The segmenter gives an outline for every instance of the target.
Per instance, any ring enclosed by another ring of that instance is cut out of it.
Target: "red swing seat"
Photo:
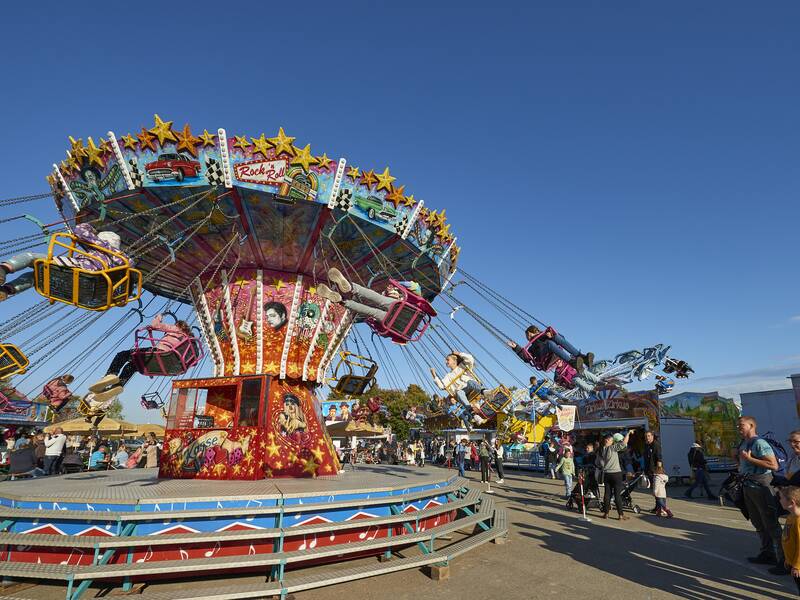
[[[30,403],[28,407],[24,406],[14,406],[7,396],[0,392],[0,414],[13,414],[20,415],[27,414],[30,410]]]
[[[201,343],[198,338],[188,335],[179,340],[168,340],[166,348],[157,348],[163,337],[162,331],[157,337],[152,326],[137,329],[134,348],[131,357],[137,372],[149,376],[174,376],[183,374],[190,368],[196,365],[203,357],[203,351]]]
[[[390,306],[385,317],[380,321],[373,319],[367,319],[367,323],[377,335],[390,338],[394,342],[400,344],[419,341],[432,320],[437,314],[428,301],[422,297],[413,293],[393,278],[388,282],[399,291],[402,297]]]

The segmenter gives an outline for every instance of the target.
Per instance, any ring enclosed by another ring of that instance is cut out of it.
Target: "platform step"
[[[392,496],[378,496],[371,498],[301,504],[289,504],[264,507],[205,509],[199,509],[163,512],[153,511],[105,511],[55,510],[24,509],[1,507],[0,512],[0,520],[40,519],[75,520],[87,522],[119,522],[123,523],[134,522],[160,521],[167,517],[172,520],[177,519],[239,517],[260,516],[274,514],[289,514],[328,510],[374,506],[392,503],[401,497],[404,503],[424,498],[454,493],[466,487],[467,481],[462,478],[456,478],[450,485],[406,494],[396,494]]]
[[[15,533],[0,532],[0,545],[27,545],[35,547],[58,547],[103,549],[145,546],[160,546],[177,544],[205,543],[255,540],[280,537],[281,528],[265,528],[256,530],[169,534],[142,536],[85,536]],[[369,519],[369,526],[397,523],[425,518],[475,505],[480,500],[480,491],[471,487],[464,498],[446,503],[432,508]],[[361,521],[345,521],[284,528],[284,536],[291,537],[345,530],[363,526],[365,520]]]
[[[223,557],[124,564],[75,566],[56,564],[17,563],[11,562],[3,563],[2,574],[9,577],[56,580],[67,580],[72,576],[75,580],[102,579],[148,575],[166,575],[189,571],[203,571],[243,569],[289,563],[296,563],[325,558],[372,551],[397,546],[404,546],[424,541],[489,520],[493,517],[493,513],[487,512],[487,504],[481,503],[476,513],[428,530],[388,538],[377,538],[370,541],[319,547],[311,551],[306,550],[289,552],[248,556]]]

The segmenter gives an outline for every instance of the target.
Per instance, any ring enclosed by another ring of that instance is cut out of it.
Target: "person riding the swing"
[[[105,376],[89,387],[90,392],[94,393],[97,400],[103,402],[106,396],[119,388],[115,395],[121,393],[122,389],[135,373],[137,369],[132,357],[134,350],[128,349],[117,353],[111,363]],[[178,320],[174,325],[162,322],[163,315],[159,314],[152,321],[150,327],[154,331],[159,331],[164,333],[155,347],[155,351],[172,351],[192,336],[192,332],[187,322]]]
[[[511,340],[507,340],[507,345],[525,362],[539,368],[544,364],[549,369],[554,357],[573,367],[578,375],[571,381],[585,391],[591,392],[600,379],[590,370],[594,363],[594,354],[590,352],[583,354],[562,336],[549,326],[543,331],[536,326],[531,325],[524,331],[529,344],[533,341],[528,350]],[[557,383],[561,384],[560,380],[556,379]]]
[[[467,353],[454,351],[445,357],[445,364],[451,370],[440,379],[435,369],[431,367],[430,372],[437,387],[446,392],[472,415],[472,406],[470,402],[470,396],[482,395],[485,391],[480,386],[472,374],[475,362],[473,356]]]
[[[54,378],[47,382],[43,388],[42,394],[49,402],[50,409],[57,414],[68,402],[72,395],[72,393],[67,386],[74,381],[74,377],[70,374],[66,374]]]
[[[323,284],[317,286],[318,295],[333,302],[341,304],[358,315],[380,322],[384,320],[390,307],[402,298],[400,291],[392,284],[387,285],[383,294],[369,288],[350,281],[336,268],[329,268],[328,273],[329,281],[340,291],[338,292]],[[421,289],[418,283],[414,281],[397,282],[414,295],[421,295]],[[343,299],[343,294],[350,297]]]
[[[70,256],[58,256],[53,259],[54,264],[69,267],[79,268],[91,271],[100,271],[107,267],[117,267],[125,265],[132,266],[132,260],[121,252],[121,240],[119,235],[110,231],[97,232],[92,225],[83,222],[74,228],[73,233],[79,243],[83,243],[86,254],[91,255],[77,254]],[[10,296],[26,291],[34,286],[34,272],[26,272],[7,283],[6,278],[9,274],[16,273],[24,269],[32,269],[35,261],[39,259],[47,259],[47,255],[39,253],[24,252],[0,263],[0,301],[4,301]],[[105,248],[111,252],[105,253],[93,247]],[[123,254],[124,258],[120,258],[117,254]]]

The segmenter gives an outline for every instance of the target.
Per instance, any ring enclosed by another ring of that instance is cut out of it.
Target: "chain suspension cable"
[[[43,193],[31,195],[15,197],[0,200],[0,207],[42,199],[49,198],[53,196],[52,191],[47,193]]]

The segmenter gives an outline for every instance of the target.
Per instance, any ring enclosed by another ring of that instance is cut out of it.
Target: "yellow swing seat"
[[[13,375],[24,373],[29,364],[29,360],[21,350],[16,346],[12,344],[0,344],[0,380],[5,379]]]
[[[80,398],[78,403],[77,410],[80,415],[86,417],[95,417],[106,414],[106,411],[100,410],[92,409],[88,401],[84,398]]]
[[[93,311],[104,311],[114,306],[124,306],[129,302],[137,299],[141,296],[142,272],[131,267],[127,258],[121,253],[82,241],[72,234],[64,233],[56,233],[51,236],[46,259],[37,259],[34,263],[34,283],[36,291],[53,303],[57,301]],[[83,256],[99,262],[104,266],[101,270],[92,270],[59,264],[55,259],[64,257],[71,258]],[[112,267],[112,258],[120,259],[124,264]],[[90,254],[81,247],[94,250],[98,254]],[[108,260],[103,260],[102,256],[107,256]]]
[[[339,360],[329,381],[329,385],[334,382],[331,386],[334,391],[345,396],[358,396],[363,394],[375,383],[378,366],[376,362],[368,357],[357,355],[347,351],[341,351]]]

